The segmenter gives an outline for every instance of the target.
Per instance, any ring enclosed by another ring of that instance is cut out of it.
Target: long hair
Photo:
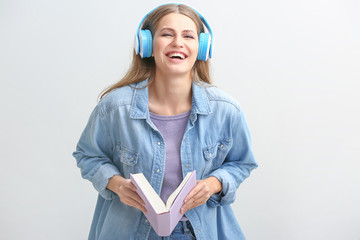
[[[153,57],[147,58],[143,58],[142,59],[140,55],[136,55],[135,51],[134,51],[131,65],[124,77],[121,80],[102,91],[100,95],[100,99],[113,90],[133,83],[137,83],[142,81],[148,78],[155,73],[155,62]],[[191,8],[183,4],[165,4],[167,5],[162,5],[153,11],[145,18],[141,29],[149,29],[153,36],[161,18],[168,14],[173,13],[179,13],[184,15],[188,17],[193,20],[196,26],[198,35],[205,30],[202,22],[198,14]],[[196,61],[193,67],[193,79],[198,82],[203,82],[211,84],[209,65],[209,61],[204,61],[196,60]],[[150,80],[148,84],[152,83]]]

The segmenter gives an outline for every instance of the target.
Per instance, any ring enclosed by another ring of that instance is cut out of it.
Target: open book
[[[183,202],[185,198],[191,190],[196,184],[196,171],[194,170],[193,172],[189,172],[177,188],[169,197],[166,203],[163,202],[159,196],[151,186],[147,180],[142,173],[134,174],[130,174],[130,178],[132,183],[136,186],[138,195],[142,198],[145,203],[145,208],[147,209],[147,213],[145,215],[156,233],[160,236],[169,236],[183,215],[180,212]]]

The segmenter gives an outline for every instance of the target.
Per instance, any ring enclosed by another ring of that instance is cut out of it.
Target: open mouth
[[[167,54],[166,55],[166,56],[173,59],[177,59],[182,60],[188,57],[187,56],[187,55],[183,53],[179,52],[171,52]]]

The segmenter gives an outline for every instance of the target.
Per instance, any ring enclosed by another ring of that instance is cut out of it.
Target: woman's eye
[[[186,35],[185,38],[189,38],[193,39],[195,38],[191,35]]]
[[[161,35],[163,36],[172,36],[172,35],[168,33],[164,33],[164,34]]]

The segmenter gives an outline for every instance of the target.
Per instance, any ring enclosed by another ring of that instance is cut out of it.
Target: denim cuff
[[[109,191],[106,187],[110,178],[115,175],[120,175],[120,173],[117,167],[111,164],[106,164],[101,167],[98,170],[93,177],[92,182],[94,187],[105,200],[110,200],[114,198],[115,197],[115,193],[113,193],[110,189]]]
[[[212,195],[209,200],[209,206],[213,206],[213,207],[230,204],[234,202],[236,197],[236,185],[234,180],[232,176],[226,170],[219,168],[210,174],[210,176],[216,177],[222,184],[222,190],[220,193]]]

